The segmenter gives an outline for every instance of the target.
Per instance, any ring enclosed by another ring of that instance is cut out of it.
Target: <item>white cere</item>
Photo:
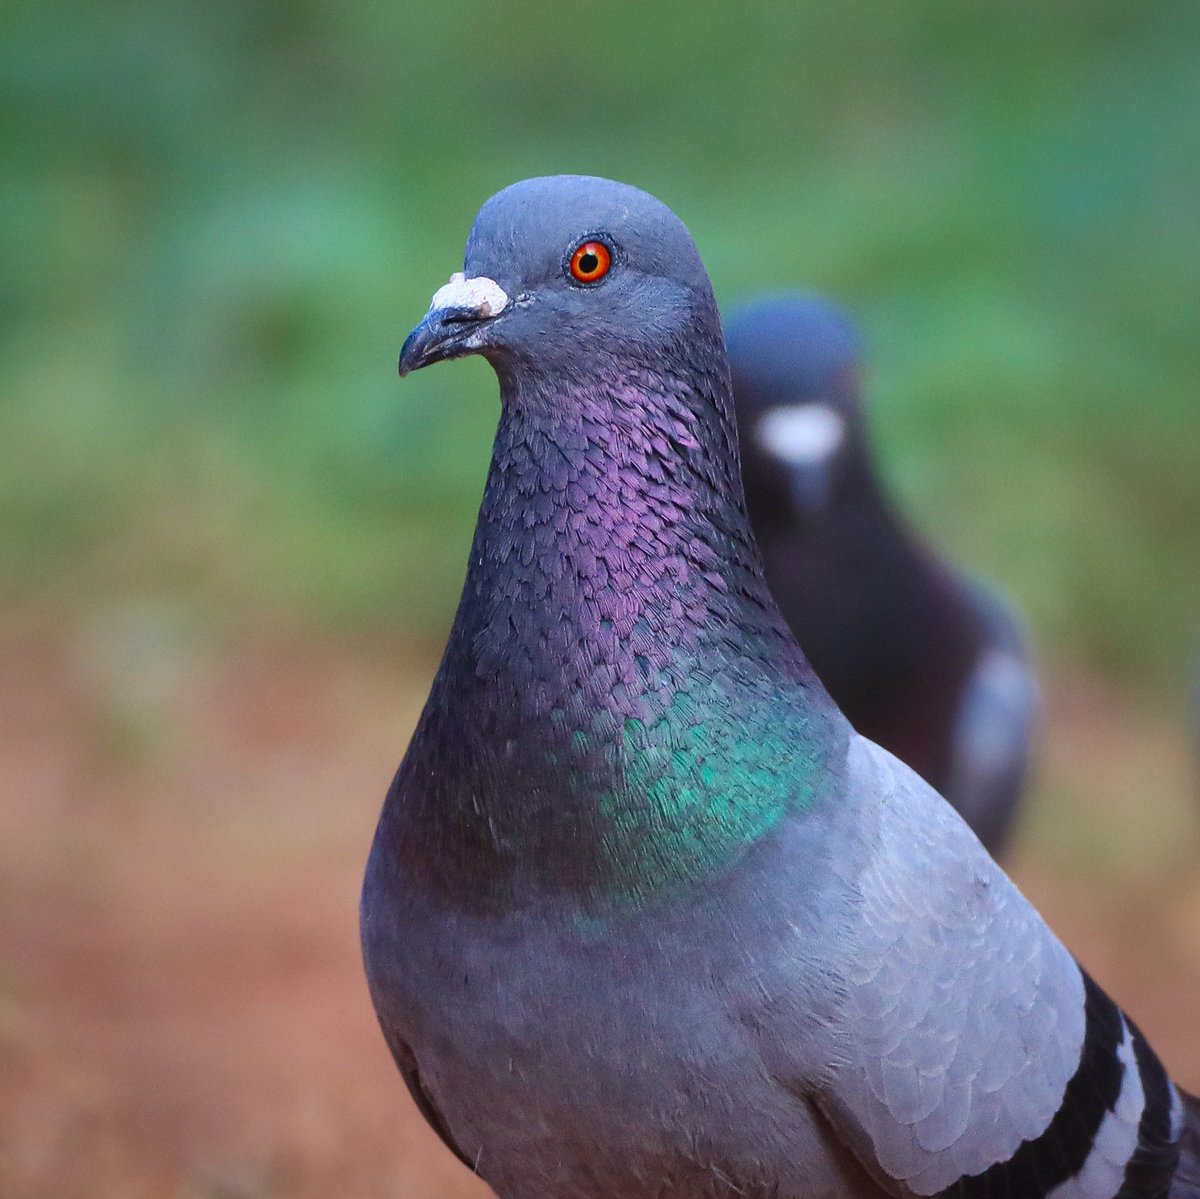
[[[770,409],[758,422],[755,432],[760,445],[776,458],[790,465],[814,464],[824,462],[838,450],[845,438],[845,421],[838,412],[824,404],[811,403]]]
[[[436,291],[430,303],[430,310],[453,309],[472,311],[483,317],[495,316],[507,306],[510,298],[495,280],[485,276],[468,278],[461,271],[451,275],[449,282]]]

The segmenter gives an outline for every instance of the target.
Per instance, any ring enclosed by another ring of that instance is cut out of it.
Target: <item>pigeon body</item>
[[[813,674],[767,589],[742,500],[731,395],[719,320],[705,271],[682,223],[646,193],[601,179],[559,177],[514,184],[483,206],[468,242],[463,281],[452,281],[403,348],[401,371],[469,352],[488,356],[501,380],[501,417],[462,600],[428,703],[387,798],[369,860],[362,901],[363,949],[371,992],[387,1042],[420,1108],[451,1149],[504,1199],[821,1199],[919,1195],[1080,1199],[1200,1196],[1196,1158],[1178,1149],[1197,1118],[1130,1023],[1087,977],[945,802],[909,768],[853,731]]]
[[[818,298],[786,292],[751,302],[734,311],[726,324],[748,508],[763,556],[766,577],[808,660],[857,731],[896,754],[950,801],[993,854],[1002,848],[1009,834],[1025,774],[1037,689],[1023,649],[1020,626],[1004,602],[979,584],[960,577],[915,536],[900,518],[874,470],[862,409],[858,340],[848,317]]]

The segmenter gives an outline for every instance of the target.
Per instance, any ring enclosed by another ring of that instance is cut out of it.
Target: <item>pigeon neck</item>
[[[823,764],[846,734],[842,720],[813,676],[767,591],[744,509],[728,392],[706,393],[702,384],[628,372],[554,394],[507,389],[464,593],[441,669],[405,767],[423,773],[423,782],[404,783],[412,853],[459,902],[509,902],[535,891],[575,892],[584,906],[639,907],[661,891],[690,885],[733,862],[785,815],[815,803],[828,773]]]

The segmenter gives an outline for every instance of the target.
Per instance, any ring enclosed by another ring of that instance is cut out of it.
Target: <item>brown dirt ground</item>
[[[375,1027],[357,953],[356,903],[361,870],[382,796],[419,708],[433,664],[427,651],[286,644],[206,647],[192,634],[129,634],[137,620],[86,630],[61,645],[27,643],[0,653],[0,1017],[0,1195],[5,1199],[306,1199],[319,1196],[463,1199],[488,1193],[443,1150],[412,1108]],[[1200,865],[1200,799],[1183,723],[1097,681],[1059,672],[1050,685],[1036,796],[1010,864],[1021,885],[1102,982],[1130,1009],[1184,1083],[1200,1088]]]

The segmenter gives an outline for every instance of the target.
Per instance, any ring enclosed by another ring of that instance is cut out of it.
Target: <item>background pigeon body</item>
[[[783,293],[741,306],[726,322],[748,510],[762,551],[767,581],[810,663],[856,730],[901,758],[948,799],[993,853],[1004,846],[1024,780],[1037,693],[1015,617],[997,596],[957,575],[906,528],[881,486],[872,462],[861,404],[857,338],[847,317],[819,298]]]
[[[403,348],[401,371],[462,353],[486,354],[501,380],[502,411],[462,601],[424,713],[385,804],[364,881],[361,930],[370,988],[386,1038],[417,1102],[449,1146],[505,1199],[672,1199],[926,1195],[1076,1199],[1200,1196],[1191,1108],[1129,1022],[1080,969],[946,803],[900,761],[854,733],[814,676],[767,590],[743,505],[724,345],[707,276],[683,224],[649,195],[605,180],[563,177],[514,184],[483,206],[466,247],[465,277],[452,279]]]

